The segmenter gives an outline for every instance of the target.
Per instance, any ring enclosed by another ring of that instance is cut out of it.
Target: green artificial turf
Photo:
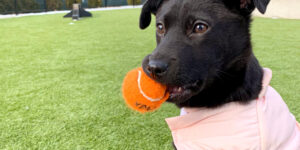
[[[140,65],[143,57],[155,48],[155,39],[153,23],[147,30],[142,31],[138,29],[139,9],[93,12],[94,17],[80,20],[71,25],[71,19],[62,19],[63,14],[24,17],[0,20],[0,149],[76,149],[127,150],[149,150],[172,149],[171,143],[172,138],[164,119],[179,114],[179,110],[173,104],[164,104],[157,112],[142,115],[127,108],[123,101],[120,90],[122,80],[127,71]],[[300,78],[299,73],[300,41],[300,20],[295,20],[269,19],[255,18],[252,28],[254,51],[263,66],[271,68],[273,72],[272,86],[279,91],[296,117],[300,121]]]

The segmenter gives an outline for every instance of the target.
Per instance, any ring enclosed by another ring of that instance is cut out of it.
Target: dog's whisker
[[[218,69],[218,70],[215,71],[217,72],[216,76],[220,76],[224,78],[234,78],[234,76],[224,71]],[[221,77],[221,79],[222,79],[222,78]]]

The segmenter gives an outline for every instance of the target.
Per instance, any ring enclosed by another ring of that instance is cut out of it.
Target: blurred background
[[[72,8],[72,4],[75,3],[80,3],[83,8],[88,8],[109,7],[115,6],[136,5],[140,5],[146,1],[147,0],[0,0],[0,14],[13,14],[24,13],[39,12],[43,12],[61,10],[68,10]]]
[[[296,19],[300,19],[300,0],[271,0],[269,5],[265,14],[261,14],[256,10],[254,13],[254,15],[261,17],[265,17],[280,18]]]

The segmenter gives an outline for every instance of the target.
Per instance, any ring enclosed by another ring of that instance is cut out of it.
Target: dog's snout
[[[146,68],[146,71],[154,77],[159,77],[163,76],[163,75],[167,70],[168,66],[165,62],[156,60],[150,60]]]

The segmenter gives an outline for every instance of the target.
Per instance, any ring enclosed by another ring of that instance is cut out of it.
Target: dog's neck
[[[236,62],[238,69],[232,69],[227,72],[231,77],[223,78],[218,79],[213,81],[213,82],[209,87],[205,87],[199,94],[192,97],[188,100],[183,103],[175,104],[179,107],[206,107],[211,108],[220,106],[226,103],[233,102],[237,102],[246,103],[257,98],[262,88],[262,83],[263,71],[254,55],[250,54],[249,61],[243,64]]]

